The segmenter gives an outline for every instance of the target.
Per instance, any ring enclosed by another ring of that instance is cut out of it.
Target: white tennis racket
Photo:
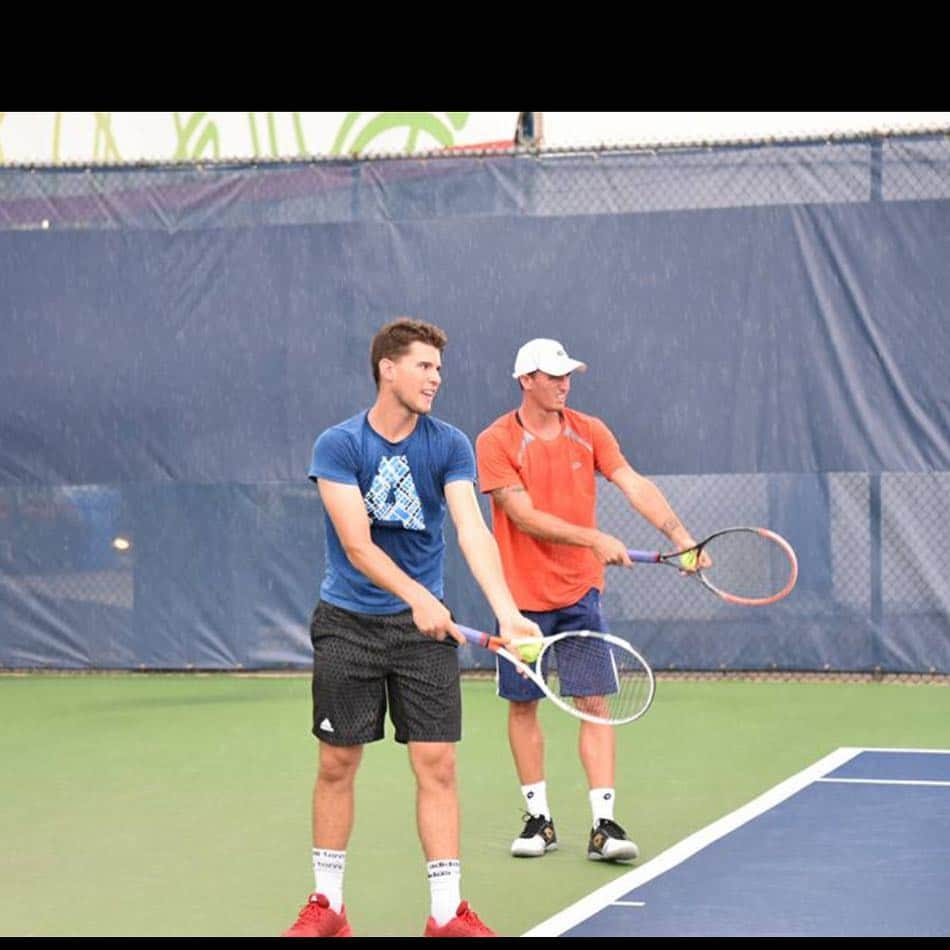
[[[508,648],[501,639],[459,624],[458,628],[469,642],[489,650],[513,665],[528,678],[560,709],[580,719],[603,725],[619,725],[632,722],[645,714],[652,703],[655,691],[655,678],[650,665],[627,641],[610,634],[587,630],[564,632],[547,637],[512,641]]]

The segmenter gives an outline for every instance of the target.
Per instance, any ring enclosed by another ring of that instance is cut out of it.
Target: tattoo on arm
[[[513,485],[511,486],[506,486],[496,489],[491,492],[493,498],[497,499],[506,494],[521,492],[526,491],[522,485]]]
[[[682,527],[682,525],[676,517],[671,517],[664,522],[661,527],[662,532],[669,537],[676,529]]]

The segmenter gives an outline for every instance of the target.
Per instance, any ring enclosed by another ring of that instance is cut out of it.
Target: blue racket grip
[[[654,563],[660,562],[661,554],[655,551],[648,551],[633,549],[628,549],[627,553],[631,560],[635,562]]]

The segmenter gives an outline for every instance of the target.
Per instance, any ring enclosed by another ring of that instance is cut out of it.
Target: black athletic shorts
[[[413,623],[411,610],[389,615],[374,615],[351,612],[321,600],[313,611],[310,632],[314,653],[312,685],[314,736],[332,745],[351,746],[383,739],[386,709],[395,728],[395,741],[403,743],[412,741],[457,742],[461,736],[461,698],[456,640],[438,641],[421,633]]]

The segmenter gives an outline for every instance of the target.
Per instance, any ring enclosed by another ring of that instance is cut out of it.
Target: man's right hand
[[[443,603],[426,590],[425,596],[421,596],[417,604],[411,605],[413,620],[416,626],[423,634],[439,641],[449,638],[455,639],[461,646],[467,642],[452,620],[450,612]]]
[[[631,566],[632,562],[627,552],[627,545],[619,539],[603,532],[597,530],[594,542],[591,547],[594,554],[601,563],[607,565]]]

